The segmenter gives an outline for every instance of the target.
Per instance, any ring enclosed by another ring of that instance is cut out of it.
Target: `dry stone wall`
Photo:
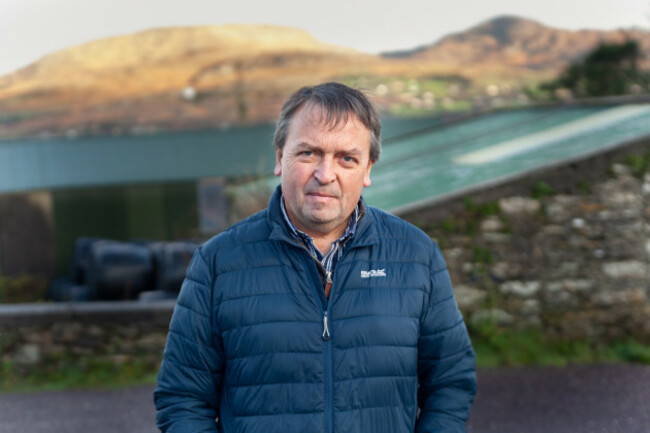
[[[581,184],[580,191],[570,194],[553,194],[548,186],[537,198],[520,194],[507,196],[478,205],[465,198],[464,209],[448,215],[443,220],[426,222],[424,227],[443,249],[455,287],[455,295],[468,322],[475,327],[486,321],[513,328],[538,327],[548,336],[581,339],[615,339],[633,337],[650,342],[650,284],[648,263],[650,255],[650,172],[642,180],[634,176],[630,167],[623,164],[613,164],[607,177],[590,185]]]
[[[22,372],[28,374],[32,368],[53,366],[60,362],[87,358],[117,366],[134,361],[156,368],[160,360],[165,343],[168,326],[175,302],[164,301],[145,303],[134,301],[117,302],[99,302],[87,303],[0,305],[0,362],[10,362]]]

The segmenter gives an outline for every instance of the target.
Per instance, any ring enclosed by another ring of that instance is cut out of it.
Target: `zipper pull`
[[[327,312],[325,312],[323,321],[324,323],[324,330],[322,335],[322,339],[325,341],[327,341],[330,339],[330,335],[328,327],[328,323]]]

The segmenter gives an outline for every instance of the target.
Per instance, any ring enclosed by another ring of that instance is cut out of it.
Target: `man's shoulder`
[[[368,211],[373,218],[379,240],[381,242],[392,244],[397,254],[405,254],[408,256],[416,257],[420,260],[429,263],[435,270],[446,268],[446,265],[441,250],[435,241],[421,229],[409,222],[399,217],[377,208],[368,206]]]
[[[377,226],[377,231],[381,237],[399,238],[416,242],[421,242],[427,244],[433,244],[432,239],[423,230],[411,223],[395,215],[371,206],[367,206],[367,211],[373,218],[374,222]]]

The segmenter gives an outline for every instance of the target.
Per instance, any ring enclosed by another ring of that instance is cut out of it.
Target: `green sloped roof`
[[[381,160],[372,170],[372,186],[364,190],[364,196],[370,204],[396,212],[417,206],[455,191],[466,189],[572,158],[606,149],[632,139],[650,135],[650,103],[612,107],[536,109],[498,113],[393,142],[385,151]]]
[[[435,201],[448,194],[470,189],[485,183],[497,181],[569,159],[608,149],[630,140],[650,135],[650,104],[633,104],[611,107],[583,107],[537,108],[497,112],[450,125],[443,125],[425,132],[392,139],[384,148],[379,162],[375,164],[371,173],[372,185],[362,193],[369,204],[397,213],[422,206]],[[263,181],[272,188],[280,182],[270,177]]]
[[[632,139],[650,135],[650,104],[630,104],[610,107],[578,107],[534,108],[496,112],[447,125],[442,117],[411,119],[386,119],[383,136],[385,143],[381,158],[372,171],[372,186],[364,190],[364,196],[369,203],[390,211],[399,211],[418,206],[454,192],[611,147]],[[253,176],[270,174],[274,164],[274,155],[271,146],[273,125],[265,125],[251,128],[235,128],[223,131],[199,131],[150,136],[20,140],[0,142],[0,193],[27,190],[150,182],[171,182],[221,176]],[[262,181],[272,187],[278,183],[277,178],[267,177]]]

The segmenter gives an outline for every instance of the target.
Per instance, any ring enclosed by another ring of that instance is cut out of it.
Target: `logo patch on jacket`
[[[361,270],[361,278],[380,277],[386,277],[386,274],[385,269],[380,269],[374,270],[375,269],[368,271]]]

